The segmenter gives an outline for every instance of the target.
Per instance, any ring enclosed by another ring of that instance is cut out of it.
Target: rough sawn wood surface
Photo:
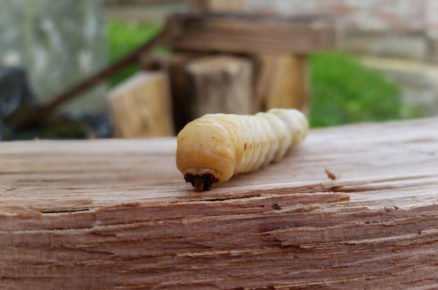
[[[193,193],[189,185],[184,183],[174,164],[175,139],[138,140],[42,141],[0,143],[0,289],[230,289],[234,288],[299,289],[436,289],[438,285],[438,118],[379,125],[360,125],[312,131],[305,142],[283,161],[255,173],[236,177],[230,182],[205,193]]]

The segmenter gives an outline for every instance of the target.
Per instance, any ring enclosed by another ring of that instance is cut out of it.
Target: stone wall
[[[342,49],[358,53],[385,56],[391,56],[411,59],[419,61],[438,61],[438,1],[434,0],[308,0],[304,1],[298,0],[273,0],[269,1],[259,0],[244,0],[245,11],[260,12],[267,14],[280,14],[284,15],[303,14],[327,14],[332,15],[338,20],[341,30],[340,45]]]
[[[40,100],[46,100],[101,68],[107,63],[106,50],[106,32],[104,10],[102,0],[0,0],[0,65],[17,66],[22,66],[28,70],[32,84],[38,95]],[[103,96],[103,88],[96,88],[83,97],[67,105],[69,109],[84,111],[98,111],[103,109],[104,105]]]
[[[339,48],[359,55],[364,64],[373,69],[382,72],[385,76],[398,84],[401,89],[403,99],[425,115],[433,116],[438,114],[438,0],[285,0],[273,0],[269,1],[257,0],[242,0],[244,4],[244,9],[251,12],[260,12],[268,14],[281,14],[285,15],[302,14],[329,14],[337,19],[340,27],[340,35]]]

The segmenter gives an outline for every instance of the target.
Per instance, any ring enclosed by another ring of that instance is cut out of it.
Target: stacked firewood
[[[138,137],[169,136],[179,132],[187,122],[208,113],[225,113],[248,114],[276,107],[295,108],[306,111],[308,102],[307,55],[315,51],[334,47],[334,28],[330,22],[320,18],[300,17],[292,19],[240,16],[230,14],[220,15],[201,14],[197,16],[176,15],[168,21],[167,26],[173,36],[167,43],[172,52],[156,54],[146,53],[141,56],[140,60],[142,71],[113,90],[108,98],[114,121],[116,136],[126,138]]]

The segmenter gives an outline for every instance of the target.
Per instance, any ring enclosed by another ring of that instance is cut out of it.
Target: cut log
[[[171,101],[166,74],[158,72],[142,72],[132,77],[114,89],[109,95],[108,100],[111,108],[116,137],[127,138],[169,136],[173,136],[173,125],[171,109]]]
[[[229,182],[204,193],[193,193],[175,167],[175,139],[11,142],[0,143],[0,289],[212,289],[248,288],[283,289],[435,289],[438,282],[438,139],[436,119],[389,123],[382,125],[360,125],[311,131],[307,140],[282,161],[257,172],[235,177]]]
[[[139,62],[141,57],[149,53],[158,46],[166,44],[175,50],[183,51],[212,52],[243,53],[243,54],[276,53],[283,54],[287,53],[306,54],[320,50],[334,49],[336,42],[336,35],[335,22],[327,17],[302,15],[287,18],[281,17],[268,17],[260,15],[254,16],[242,14],[217,13],[211,14],[194,13],[190,14],[177,14],[169,17],[163,30],[150,40],[140,46],[120,60],[61,93],[48,102],[41,105],[23,116],[12,121],[16,127],[26,127],[50,114],[59,105],[70,100],[80,93],[85,91],[100,82],[107,79],[133,63]],[[231,5],[216,1],[212,1],[222,6]],[[205,0],[201,6],[209,1]]]
[[[188,102],[192,99],[191,96],[189,78],[186,68],[190,61],[196,57],[194,54],[184,53],[174,53],[169,55],[160,55],[146,56],[142,62],[142,68],[148,70],[158,70],[164,72],[166,72],[169,79],[172,102],[172,108],[175,132],[178,133],[188,122],[192,120],[191,113],[191,104]]]
[[[190,121],[207,113],[216,113],[220,112],[225,113],[249,114],[254,112],[253,80],[253,67],[252,62],[249,58],[228,56],[208,56],[200,54],[180,53],[176,53],[168,56],[152,57],[145,58],[142,67],[148,69],[156,69],[167,72],[169,77],[172,95],[173,110],[176,132],[178,132]]]
[[[262,57],[262,66],[266,66],[270,68],[270,74],[268,75],[269,81],[267,86],[265,99],[266,109],[277,108],[295,108],[303,111],[307,111],[308,105],[308,92],[307,61],[307,57],[305,56],[281,55],[283,56],[267,55]]]
[[[193,119],[208,113],[223,113],[250,114],[254,112],[253,86],[253,67],[250,59],[240,57],[222,56],[212,56],[195,59],[189,63],[186,68],[189,78],[190,99],[186,100],[186,104],[190,104],[191,111],[190,118]]]

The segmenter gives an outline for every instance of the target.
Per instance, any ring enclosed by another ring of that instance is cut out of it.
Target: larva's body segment
[[[273,109],[266,113],[259,113],[254,116],[226,114],[208,114],[187,124],[177,136],[177,153],[176,160],[178,169],[182,172],[187,182],[191,182],[197,191],[208,190],[212,184],[229,180],[233,175],[253,171],[274,162],[281,160],[292,147],[300,143],[307,136],[308,126],[306,118],[301,112],[293,109]]]

